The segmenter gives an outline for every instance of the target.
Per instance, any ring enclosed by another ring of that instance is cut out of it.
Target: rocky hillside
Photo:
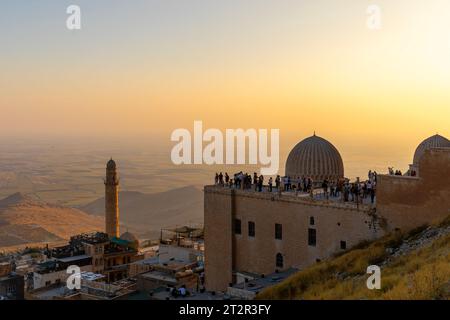
[[[450,216],[439,225],[421,227],[405,234],[397,232],[371,243],[364,243],[340,255],[312,266],[299,272],[283,282],[262,292],[258,295],[258,299],[450,299]],[[381,269],[381,290],[367,290],[366,282],[369,276],[365,271],[368,265],[378,265]]]
[[[75,234],[94,231],[103,230],[104,226],[104,222],[103,217],[94,217],[79,210],[46,203],[29,198],[19,193],[17,193],[0,200],[0,249],[4,250],[11,247],[15,248],[33,245],[58,243],[68,239]]]

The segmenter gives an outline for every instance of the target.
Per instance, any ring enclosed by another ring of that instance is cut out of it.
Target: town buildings
[[[107,163],[105,183],[105,211],[106,219],[105,232],[97,232],[90,234],[83,234],[72,236],[67,245],[44,250],[45,259],[37,264],[31,273],[29,289],[27,293],[27,299],[67,299],[71,300],[82,299],[94,300],[139,299],[168,299],[169,288],[177,289],[184,284],[191,297],[203,288],[203,254],[204,250],[203,227],[195,228],[187,226],[161,230],[161,236],[157,243],[147,248],[141,248],[138,238],[130,232],[125,232],[118,238],[119,230],[118,187],[119,181],[116,163],[112,159]],[[69,289],[66,285],[67,279],[71,274],[67,272],[69,266],[76,266],[80,268],[81,274],[81,289]]]
[[[16,273],[14,269],[15,269],[13,264],[9,262],[0,262],[0,300],[24,300],[24,276]]]

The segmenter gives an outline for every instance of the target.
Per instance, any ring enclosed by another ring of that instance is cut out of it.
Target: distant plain
[[[187,165],[175,166],[170,159],[171,145],[148,142],[128,141],[116,142],[112,140],[107,141],[45,140],[32,141],[28,140],[0,140],[0,199],[17,192],[40,200],[65,206],[80,207],[104,196],[103,180],[106,163],[112,156],[118,165],[121,191],[136,191],[144,193],[157,193],[187,186],[193,186],[200,189],[205,185],[213,182],[214,173],[220,171],[232,173],[242,170],[251,173],[258,170],[258,166],[225,166]],[[365,177],[369,169],[376,170],[380,173],[385,173],[389,165],[400,164],[406,168],[412,158],[413,150],[399,154],[392,153],[388,156],[381,157],[376,151],[350,146],[346,151],[338,147],[344,160],[346,176],[353,178],[357,176]],[[284,170],[284,163],[291,146],[282,145],[280,159],[280,175]]]
[[[170,158],[171,145],[133,139],[103,140],[58,139],[40,140],[0,139],[0,200],[9,197],[14,200],[12,204],[0,208],[0,248],[52,243],[61,243],[75,233],[97,230],[102,231],[104,222],[104,179],[106,162],[112,157],[117,163],[120,182],[119,207],[121,232],[128,231],[135,233],[140,239],[155,239],[159,237],[161,228],[171,228],[183,225],[201,225],[203,221],[203,186],[214,183],[215,172],[227,172],[231,175],[241,170],[249,173],[258,172],[259,166],[218,165],[214,166],[198,165],[173,165]],[[358,148],[350,146],[346,149],[340,150],[344,161],[346,176],[353,178],[357,176],[364,178],[369,169],[376,170],[380,173],[385,173],[390,160],[376,155],[379,150]],[[413,153],[411,149],[411,155],[392,152],[389,156],[405,167]],[[292,145],[282,145],[280,159],[280,175],[284,173],[285,160]]]

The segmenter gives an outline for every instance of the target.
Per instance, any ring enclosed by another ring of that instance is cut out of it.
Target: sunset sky
[[[32,1],[19,0],[0,3],[0,136],[50,136],[65,137],[139,136],[170,141],[170,133],[177,128],[192,128],[193,120],[202,120],[207,128],[281,128],[281,142],[290,146],[315,131],[342,149],[350,150],[354,144],[385,150],[386,154],[398,147],[410,154],[420,141],[436,132],[450,137],[450,2],[446,0],[313,0],[152,0],[114,1],[110,0]],[[66,27],[66,8],[72,4],[80,5],[82,13],[82,30],[69,31]],[[382,30],[374,31],[366,28],[367,8],[372,2],[382,9]]]

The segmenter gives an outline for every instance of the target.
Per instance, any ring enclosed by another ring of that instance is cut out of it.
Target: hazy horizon
[[[251,173],[258,170],[260,166],[222,165],[185,165],[177,166],[171,163],[170,158],[171,144],[143,139],[142,141],[110,138],[99,141],[74,139],[72,140],[53,137],[43,140],[39,138],[20,140],[0,138],[0,199],[16,192],[28,194],[52,203],[75,206],[83,205],[104,195],[103,179],[106,163],[111,156],[117,161],[122,191],[139,191],[145,193],[156,193],[191,185],[200,188],[205,185],[213,183],[214,173],[220,171],[234,173],[240,170],[246,170]],[[391,149],[387,155],[386,149],[372,148],[364,148],[364,144],[359,144],[353,141],[343,144],[330,139],[339,150],[344,161],[345,175],[353,179],[358,176],[362,178],[366,178],[368,170],[375,170],[381,173],[387,173],[388,165],[404,171],[412,160],[415,147],[408,150],[405,146]],[[280,141],[280,174],[284,173],[285,161],[290,150],[296,143],[307,137],[302,137],[297,141],[286,141],[281,134]]]

